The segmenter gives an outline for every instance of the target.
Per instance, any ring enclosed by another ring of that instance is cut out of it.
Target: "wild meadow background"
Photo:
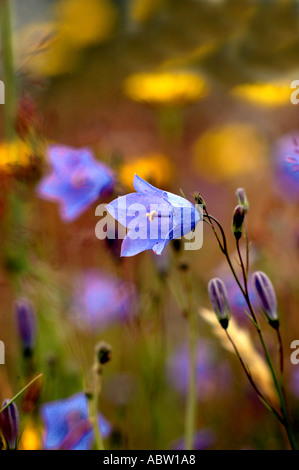
[[[249,278],[257,269],[266,272],[275,287],[284,352],[284,381],[292,429],[299,444],[299,365],[291,364],[291,342],[299,338],[298,314],[299,242],[298,209],[299,191],[298,106],[291,103],[292,81],[299,79],[299,2],[295,0],[80,0],[1,0],[0,5],[1,42],[0,79],[4,81],[6,103],[0,106],[0,338],[5,344],[5,364],[0,366],[0,400],[10,399],[39,374],[43,375],[15,401],[19,414],[18,449],[68,448],[94,448],[93,430],[89,426],[85,394],[93,391],[95,348],[103,340],[109,360],[101,368],[98,410],[104,418],[101,427],[105,449],[184,449],[189,370],[187,305],[191,301],[194,310],[197,371],[194,449],[283,449],[290,448],[282,427],[260,402],[221,332],[221,325],[209,320],[210,302],[206,285],[212,277],[220,277],[226,286],[240,350],[261,388],[275,405],[278,399],[253,327],[244,312],[244,304],[211,229],[205,225],[201,250],[184,251],[184,242],[171,241],[159,257],[150,250],[131,257],[120,257],[121,240],[98,239],[94,231],[100,219],[95,212],[98,205],[133,191],[134,173],[157,187],[194,201],[192,194],[198,191],[226,231],[229,252],[239,275],[241,274],[231,227],[237,188],[244,187],[249,201],[247,227],[250,244]],[[73,149],[87,148],[113,175],[113,188],[84,206],[84,210],[68,221],[62,215],[60,201],[41,196],[38,189],[53,170],[48,151],[52,145],[61,146],[63,156]],[[279,367],[276,337],[260,315],[265,338],[275,366]],[[287,150],[293,152],[285,164],[282,139],[286,139]],[[27,323],[20,320],[20,309],[28,313]],[[183,280],[188,276],[188,294]]]

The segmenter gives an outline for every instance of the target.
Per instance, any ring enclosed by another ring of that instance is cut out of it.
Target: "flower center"
[[[71,177],[71,185],[76,189],[80,189],[90,184],[90,180],[87,175],[83,172],[75,172]]]

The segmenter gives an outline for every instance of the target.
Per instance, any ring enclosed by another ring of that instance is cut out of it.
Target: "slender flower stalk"
[[[87,394],[87,398],[89,403],[89,417],[91,422],[93,426],[95,445],[95,450],[104,450],[103,440],[98,418],[98,401],[101,390],[102,382],[102,371],[103,365],[110,361],[111,357],[111,349],[110,345],[104,342],[100,342],[95,348],[95,352],[94,363],[92,372],[93,388],[92,392]]]
[[[184,265],[181,270],[181,277],[187,303],[187,312],[186,310],[188,325],[189,362],[189,379],[187,397],[185,417],[185,450],[193,450],[193,441],[196,428],[196,417],[197,413],[196,400],[197,376],[196,370],[197,362],[196,352],[197,342],[197,326],[196,315],[193,303],[191,279],[188,272],[188,267]]]
[[[7,0],[0,0],[0,21],[1,39],[2,49],[1,47],[2,57],[3,77],[5,88],[5,106],[3,106],[4,119],[5,135],[7,141],[9,142],[15,138],[15,133],[14,124],[16,116],[17,100],[17,90],[16,77],[14,69],[13,49],[12,38],[11,13],[11,1]]]
[[[267,361],[280,402],[283,419],[283,423],[292,449],[296,449],[296,445],[290,426],[284,394],[276,376],[269,351],[265,342],[257,317],[254,311],[249,297],[246,270],[241,254],[239,246],[239,237],[236,238],[236,242],[238,254],[243,275],[244,287],[241,284],[233,266],[228,253],[226,237],[223,229],[218,220],[209,214],[207,208],[204,206],[204,221],[209,224],[212,228],[222,252],[225,256],[235,279],[246,301],[250,314],[248,315],[256,329]],[[222,241],[219,237],[214,224],[217,226],[221,233]]]

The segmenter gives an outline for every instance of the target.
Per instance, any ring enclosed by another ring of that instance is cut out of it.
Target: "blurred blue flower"
[[[196,432],[195,433],[193,437],[193,449],[196,450],[207,450],[209,449],[214,445],[215,441],[215,436],[213,432],[208,429],[204,429]],[[171,449],[176,450],[185,450],[185,439],[182,437],[176,441],[171,445]]]
[[[198,343],[196,352],[197,360],[197,398],[201,401],[205,401],[219,395],[223,396],[230,388],[232,376],[228,362],[222,360],[215,354],[215,350],[209,341],[201,339]],[[169,381],[180,394],[186,396],[188,390],[190,367],[188,344],[183,344],[169,359],[167,365],[167,376]]]
[[[299,200],[299,133],[295,134],[290,134],[283,137],[276,142],[274,153],[274,157],[276,181],[279,191],[287,200]]]
[[[182,197],[173,194],[169,192],[163,191],[153,186],[135,174],[133,182],[134,187],[137,192],[120,197],[106,206],[109,213],[117,220],[129,230],[122,244],[121,256],[133,256],[143,251],[151,249],[157,254],[161,254],[169,240],[179,238],[193,230],[200,219],[200,215],[193,204]]]
[[[46,433],[44,444],[46,450],[60,449],[67,450],[89,450],[93,442],[93,433],[92,426],[88,419],[88,406],[86,397],[84,393],[78,393],[66,399],[56,401],[44,404],[41,409],[41,413]],[[99,423],[103,439],[108,437],[112,429],[110,424],[103,416],[99,414]]]
[[[125,321],[134,315],[136,307],[136,290],[132,283],[122,281],[116,278],[107,275],[107,274],[95,269],[89,269],[82,273],[77,280],[73,300],[73,304],[71,310],[71,318],[79,327],[88,328],[92,331],[104,330],[116,322]]]
[[[102,163],[97,161],[90,150],[86,148],[78,149],[57,145],[50,145],[48,152],[48,157],[52,167],[52,173],[44,177],[37,188],[37,193],[42,199],[58,201],[60,205],[60,213],[63,220],[67,222],[73,221],[80,215],[95,201],[99,198],[112,192],[114,185],[114,176],[112,171],[109,167]]]

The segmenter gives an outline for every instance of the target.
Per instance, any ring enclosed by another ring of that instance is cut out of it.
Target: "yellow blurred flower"
[[[30,148],[26,143],[21,140],[16,140],[8,143],[6,142],[0,142],[0,170],[5,171],[9,173],[13,170],[14,165],[26,166],[30,164],[30,159],[32,152]]]
[[[129,76],[124,83],[124,91],[127,96],[135,101],[146,102],[152,104],[183,104],[196,101],[203,97],[207,92],[207,85],[203,78],[193,73],[173,72],[154,72],[152,73],[139,73]]]
[[[167,156],[161,154],[151,153],[141,157],[124,164],[120,171],[120,181],[129,188],[133,188],[133,180],[135,173],[142,178],[154,185],[160,187],[169,184],[172,178],[174,170],[172,162]]]
[[[23,432],[21,437],[19,449],[22,450],[41,450],[42,448],[41,435],[38,429],[32,424],[34,423],[31,423],[27,424]]]
[[[131,16],[134,21],[139,22],[143,22],[148,20],[148,19],[152,17],[165,1],[166,0],[132,0],[131,5]]]
[[[57,16],[59,19],[59,29],[66,38],[71,43],[79,47],[97,43],[109,37],[115,24],[116,16],[116,10],[113,6],[110,0],[60,0],[56,6]]]
[[[284,105],[289,103],[291,94],[290,83],[276,83],[261,83],[243,84],[236,87],[232,89],[232,94],[238,98],[260,105],[265,106],[279,106]]]
[[[194,145],[193,150],[194,163],[199,173],[206,178],[214,181],[231,178],[241,174],[247,174],[259,168],[264,159],[267,148],[265,141],[254,127],[248,124],[237,124],[230,124],[220,127],[213,128],[198,138]]]

